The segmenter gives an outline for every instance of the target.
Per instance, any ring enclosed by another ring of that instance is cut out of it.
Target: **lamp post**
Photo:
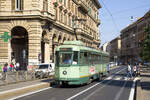
[[[75,22],[78,21],[79,22],[84,21],[85,23],[86,19],[79,19],[76,17],[74,17],[73,21],[72,19],[74,26],[73,27],[75,36],[77,41],[78,39],[76,32],[77,26],[76,28]]]

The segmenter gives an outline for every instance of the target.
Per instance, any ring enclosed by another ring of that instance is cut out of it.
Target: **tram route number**
[[[93,66],[91,66],[89,71],[91,75],[92,74],[95,74],[95,67]]]

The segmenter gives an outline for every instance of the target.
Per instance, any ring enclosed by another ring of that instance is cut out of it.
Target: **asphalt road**
[[[52,88],[39,92],[18,98],[14,100],[133,100],[131,95],[132,93],[130,92],[133,84],[133,79],[129,80],[126,76],[126,67],[122,66],[121,67],[111,70],[110,75],[106,77],[101,81],[97,82],[95,81],[88,85],[78,86],[71,86],[65,87],[53,86]]]

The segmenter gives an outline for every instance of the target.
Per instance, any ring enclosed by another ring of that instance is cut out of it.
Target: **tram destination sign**
[[[71,48],[60,48],[61,51],[71,51],[73,49]]]
[[[2,38],[4,42],[8,42],[8,39],[11,39],[11,37],[12,36],[8,35],[8,32],[4,32],[0,37],[1,38]]]

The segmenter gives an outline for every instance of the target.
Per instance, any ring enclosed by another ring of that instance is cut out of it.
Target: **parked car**
[[[43,78],[51,76],[49,75],[54,75],[54,65],[55,67],[54,63],[47,64],[43,63],[42,63],[40,64],[39,64],[37,69],[35,69],[35,77],[38,78]]]
[[[109,62],[109,66],[112,67],[116,65],[116,63],[114,62]]]

